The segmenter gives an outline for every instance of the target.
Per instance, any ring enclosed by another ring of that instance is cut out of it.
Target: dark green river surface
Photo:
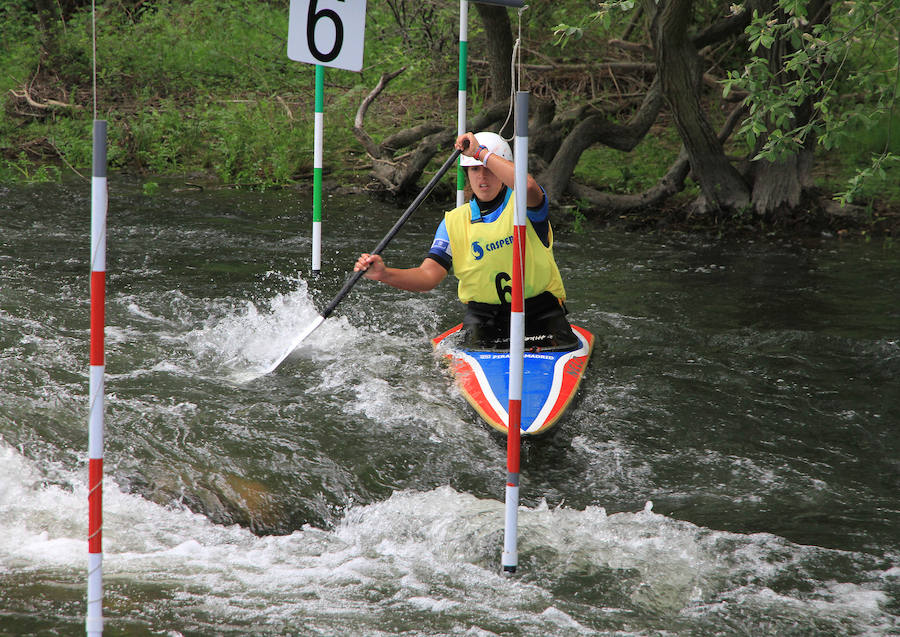
[[[877,241],[862,245],[825,237],[810,244],[635,235],[612,229],[579,234],[558,227],[555,252],[569,291],[571,320],[594,331],[599,340],[577,400],[550,437],[523,445],[518,574],[501,574],[506,442],[478,419],[455,388],[428,341],[462,317],[452,277],[431,294],[412,294],[364,280],[279,370],[246,383],[239,380],[275,359],[338,291],[357,253],[374,248],[403,210],[359,195],[326,197],[322,274],[310,275],[311,200],[298,192],[179,191],[166,185],[150,198],[136,184],[111,178],[107,253],[106,410],[103,551],[106,635],[897,635],[900,620],[900,249]],[[0,635],[83,635],[86,608],[90,185],[79,184],[0,187]],[[419,265],[442,212],[440,197],[423,205],[384,254],[391,265]]]

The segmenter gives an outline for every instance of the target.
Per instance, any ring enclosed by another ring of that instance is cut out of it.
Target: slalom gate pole
[[[458,115],[458,135],[466,134],[467,118],[467,73],[468,19],[468,0],[460,0],[459,59]],[[457,182],[456,203],[458,207],[465,203],[464,190],[466,181],[465,170],[460,164],[457,168]]]
[[[87,603],[85,629],[88,637],[100,637],[103,631],[102,538],[102,506],[105,358],[104,345],[105,309],[106,238],[108,198],[107,185],[107,121],[97,119],[97,67],[96,6],[92,0],[91,8],[92,70],[93,123],[92,132],[92,177],[91,186],[90,307],[88,455],[88,560]]]
[[[313,213],[312,236],[312,271],[317,274],[321,268],[321,232],[322,210],[322,174],[323,166],[324,92],[324,67],[320,65],[315,65],[315,103],[314,126],[314,156],[313,179]]]
[[[512,290],[510,326],[509,390],[507,452],[507,481],[506,486],[504,547],[502,555],[502,567],[504,572],[515,574],[518,562],[517,547],[517,519],[519,495],[522,390],[524,369],[524,336],[525,326],[524,303],[524,273],[526,238],[528,155],[528,92],[517,91],[515,97],[515,173],[514,192],[515,196],[513,240]]]
[[[104,353],[106,218],[108,200],[107,187],[107,160],[106,153],[107,121],[95,119],[93,123],[93,153],[91,223],[90,333],[89,430],[88,548],[89,552],[86,631],[89,636],[102,635],[103,629],[102,603],[103,599],[102,574],[102,503],[105,357]]]

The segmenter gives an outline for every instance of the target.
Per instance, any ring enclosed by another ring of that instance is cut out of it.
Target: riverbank
[[[889,248],[895,247],[895,238],[900,235],[900,207],[876,203],[866,207],[850,204],[843,206],[823,194],[802,210],[775,219],[750,216],[740,219],[694,214],[686,197],[665,207],[649,208],[623,215],[600,210],[585,211],[568,202],[554,207],[553,220],[557,234],[577,236],[588,234],[595,229],[611,229],[640,234],[665,236],[690,235],[726,240],[783,241],[811,244],[833,241],[876,241]],[[302,208],[312,209],[312,177],[287,184],[252,187],[224,183],[214,175],[201,173],[181,175],[138,175],[120,173],[109,176],[110,190],[114,192],[119,181],[131,197],[138,192],[151,199],[157,196],[198,191],[285,191]],[[382,204],[374,213],[393,218],[411,203],[412,197],[397,198],[377,189],[374,179],[365,171],[347,169],[325,177],[323,184],[325,215],[333,198],[367,196]],[[426,201],[451,202],[455,199],[455,185],[449,177],[440,182]],[[77,178],[70,175],[65,180]]]
[[[311,188],[313,166],[313,68],[285,59],[286,14],[263,3],[248,6],[235,2],[198,2],[139,6],[125,16],[109,8],[99,8],[99,71],[96,96],[91,87],[90,22],[87,12],[76,12],[40,33],[23,17],[17,30],[12,19],[0,28],[0,60],[7,72],[0,84],[5,115],[0,122],[0,182],[56,181],[68,175],[89,176],[91,160],[90,123],[93,109],[109,123],[109,171],[142,179],[149,196],[161,181],[179,178],[209,187],[274,188]],[[324,94],[325,168],[328,192],[373,192],[380,186],[372,176],[372,162],[352,130],[356,111],[383,74],[405,69],[366,111],[366,132],[377,139],[414,126],[439,122],[452,128],[457,106],[456,83],[449,80],[457,61],[452,16],[441,16],[429,46],[406,39],[393,18],[372,6],[366,66],[360,74],[327,69]],[[721,218],[691,213],[697,189],[688,179],[686,190],[658,208],[623,214],[587,207],[579,201],[553,195],[564,211],[559,223],[580,231],[595,225],[617,225],[636,232],[673,231],[713,234],[820,234],[891,237],[897,234],[900,187],[890,174],[861,191],[855,205],[840,208],[828,193],[841,192],[878,140],[860,140],[858,144],[818,157],[813,177],[819,193],[800,210],[776,219],[749,215]],[[649,135],[629,153],[596,146],[582,153],[573,178],[604,192],[631,195],[654,186],[678,154],[681,143],[665,113]],[[550,97],[561,110],[584,98],[584,77],[561,84],[552,72],[531,71],[528,80],[535,93]],[[573,60],[572,50],[552,46],[546,27],[532,27],[526,34],[533,52],[564,66]],[[491,93],[484,60],[472,60],[470,110],[477,114]],[[580,43],[581,50],[610,56],[602,41]],[[613,94],[603,98],[625,113],[635,105]],[[472,29],[473,51],[483,49],[484,31]]]
[[[894,237],[900,236],[900,207],[882,203],[865,206],[850,204],[843,206],[828,196],[820,196],[803,208],[775,218],[754,216],[723,218],[707,215],[697,215],[692,212],[691,205],[673,206],[626,215],[603,216],[596,222],[636,232],[682,232],[720,237],[743,238],[792,238],[802,241],[822,239],[846,239],[881,240],[892,247]]]

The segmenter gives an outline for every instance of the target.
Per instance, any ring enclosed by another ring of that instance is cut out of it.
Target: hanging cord
[[[522,31],[522,14],[530,7],[527,5],[523,5],[518,11],[518,34],[512,57],[516,60],[516,62],[518,73],[518,78],[513,87],[511,94],[513,98],[516,90],[521,90],[522,82],[522,68],[521,53]],[[513,78],[515,71],[511,69],[511,74]]]
[[[93,119],[97,120],[97,53],[96,30],[96,13],[95,0],[92,0],[91,8],[92,10],[92,84],[93,88],[92,92],[93,98]]]
[[[499,129],[502,132],[509,123],[513,117],[515,97],[516,91],[521,88],[522,78],[521,46],[522,34],[522,16],[525,10],[529,9],[529,5],[523,5],[518,11],[518,33],[511,57],[510,67],[511,83],[509,102],[509,107],[506,119]],[[509,143],[514,137],[514,132],[508,139],[504,138]]]

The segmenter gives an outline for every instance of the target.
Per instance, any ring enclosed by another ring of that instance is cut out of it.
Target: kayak
[[[584,375],[594,345],[594,336],[587,329],[571,325],[580,343],[575,349],[564,351],[533,349],[524,353],[521,419],[521,435],[536,436],[546,433],[560,418],[573,399]],[[509,418],[507,411],[509,402],[509,352],[500,350],[472,349],[456,345],[453,338],[463,327],[459,324],[431,340],[436,352],[447,360],[456,385],[468,402],[491,427],[504,434],[508,434]]]

